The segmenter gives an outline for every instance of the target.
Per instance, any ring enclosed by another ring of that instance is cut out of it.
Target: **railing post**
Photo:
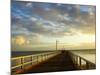
[[[33,56],[31,56],[31,61],[33,66]]]
[[[77,62],[76,57],[75,55],[75,66]]]
[[[42,61],[44,61],[44,58],[42,54],[41,57],[42,55],[41,59],[42,57]]]
[[[75,63],[75,56],[73,57],[74,59],[74,65]]]
[[[86,69],[89,69],[89,64],[86,60]]]
[[[44,60],[46,60],[46,54],[44,57]]]
[[[76,67],[78,64],[78,56],[76,56]]]
[[[37,64],[38,62],[38,55],[37,57]]]
[[[24,65],[23,67],[24,61],[24,57],[22,57],[21,60],[21,65],[22,63],[21,69],[24,69]]]
[[[47,58],[47,53],[46,55],[46,60]]]
[[[45,55],[43,55],[43,62],[45,59]]]
[[[79,57],[79,67],[81,70],[81,63],[82,65],[81,58],[81,57]]]

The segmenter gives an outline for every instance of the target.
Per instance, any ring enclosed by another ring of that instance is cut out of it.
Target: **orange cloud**
[[[26,39],[22,36],[17,36],[15,39],[15,43],[18,45],[24,45],[26,41]]]

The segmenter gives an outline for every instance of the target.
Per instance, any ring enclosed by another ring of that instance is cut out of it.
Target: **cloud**
[[[69,5],[71,4],[67,5],[63,4],[59,6],[56,6],[56,4],[50,4],[52,5],[43,3],[42,4],[40,3],[27,3],[23,5],[25,5],[28,6],[26,5],[32,5],[30,6],[34,5],[34,7],[29,10],[30,13],[34,13],[32,14],[27,14],[21,10],[20,9],[16,10],[18,13],[21,13],[19,14],[27,19],[19,19],[21,20],[20,22],[24,28],[26,28],[30,31],[44,35],[49,34],[52,36],[56,33],[56,35],[61,36],[59,33],[66,34],[63,32],[66,32],[67,34],[67,30],[69,35],[69,31],[71,34],[70,28],[73,28],[77,30],[77,29],[80,30],[82,31],[80,32],[86,32],[86,30],[91,29],[89,30],[94,30],[94,28],[93,28],[95,24],[95,12],[92,10],[95,9],[94,7],[77,5]],[[44,9],[47,8],[51,10],[47,11]],[[61,24],[60,26],[61,23],[66,24],[62,26]],[[29,7],[25,8],[27,9]],[[46,25],[47,23],[47,27]],[[91,14],[93,15],[90,15]]]
[[[17,36],[15,39],[15,43],[18,45],[22,45],[26,43],[26,39],[25,38],[21,36]]]
[[[26,3],[26,7],[30,7],[29,8],[33,6],[34,5],[30,2],[31,3]]]
[[[78,33],[89,35],[95,35],[95,29],[96,23],[95,21],[96,17],[95,6],[82,5],[64,4],[49,3],[33,2],[25,2],[13,1],[11,7],[12,5],[11,16],[12,14],[11,19],[12,20],[11,23],[12,23],[11,28],[12,39],[14,39],[18,36],[21,36],[25,38],[28,45],[29,44],[31,46],[36,45],[41,46],[39,45],[43,44],[43,37],[47,37],[47,36],[51,38],[62,38],[66,36],[71,36],[78,35]]]
[[[95,49],[96,48],[95,43],[96,42],[90,42],[86,43],[82,43],[78,46],[84,48]]]

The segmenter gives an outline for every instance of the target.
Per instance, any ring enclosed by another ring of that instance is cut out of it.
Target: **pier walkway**
[[[28,70],[22,73],[34,73],[45,72],[49,72],[62,71],[66,71],[77,70],[77,69],[74,65],[72,61],[70,56],[69,56],[68,52],[62,52],[62,53],[52,58],[51,58],[48,60],[36,66],[31,68]]]

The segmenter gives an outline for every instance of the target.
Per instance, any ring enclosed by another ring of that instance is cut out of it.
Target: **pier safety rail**
[[[96,64],[95,63],[90,61],[85,58],[74,53],[70,51],[68,52],[71,54],[69,54],[71,57],[74,64],[77,68],[81,70],[85,70],[86,68],[86,70],[91,69],[95,69],[96,68]]]
[[[24,70],[26,68],[30,66],[35,65],[47,60],[48,59],[49,59],[61,53],[60,51],[56,51],[52,52],[49,52],[36,54],[30,55],[22,56],[11,58],[11,69],[12,73],[16,73],[16,71],[20,70]]]

